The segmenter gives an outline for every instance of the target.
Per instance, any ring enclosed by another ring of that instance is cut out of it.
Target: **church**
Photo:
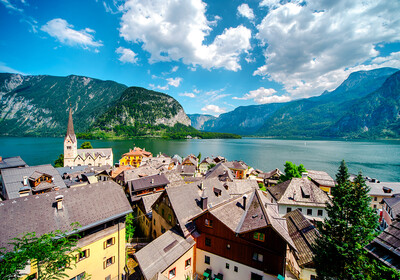
[[[97,166],[108,165],[113,166],[113,153],[111,148],[89,149],[77,149],[77,139],[74,130],[73,124],[72,111],[70,107],[67,132],[64,141],[64,166],[81,166],[85,165],[92,166]]]

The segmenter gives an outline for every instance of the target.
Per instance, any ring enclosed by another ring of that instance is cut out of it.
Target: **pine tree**
[[[376,235],[375,230],[378,225],[378,218],[374,211],[370,206],[370,198],[368,194],[369,189],[363,179],[361,171],[353,182],[349,181],[349,176],[346,164],[343,160],[336,176],[337,185],[332,190],[333,199],[326,207],[328,217],[323,224],[318,228],[321,234],[321,238],[317,240],[314,253],[315,253],[314,261],[319,279],[373,279],[366,275],[367,266],[371,265],[364,248]]]

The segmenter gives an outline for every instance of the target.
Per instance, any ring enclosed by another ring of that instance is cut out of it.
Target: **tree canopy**
[[[90,142],[86,141],[87,142],[83,142],[80,147],[80,149],[93,149],[93,148]]]
[[[58,158],[54,161],[54,166],[55,168],[60,167],[64,167],[64,155],[62,154],[60,154]]]
[[[284,170],[285,174],[280,176],[279,182],[284,182],[293,178],[301,178],[303,172],[306,172],[306,170],[303,165],[304,164],[301,164],[298,166],[287,160],[284,166],[285,168]]]

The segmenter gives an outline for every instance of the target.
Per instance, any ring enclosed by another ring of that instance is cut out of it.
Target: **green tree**
[[[284,166],[285,168],[284,170],[285,174],[280,176],[279,182],[284,182],[293,178],[301,178],[303,172],[306,172],[306,170],[302,164],[301,164],[298,166],[297,166],[291,162],[287,161],[286,162]]]
[[[80,149],[93,149],[93,148],[90,142],[86,141],[87,142],[83,142],[80,147]]]
[[[323,224],[318,227],[322,237],[316,241],[314,261],[317,273],[320,279],[376,279],[368,275],[368,271],[373,271],[370,267],[371,263],[366,254],[364,248],[375,236],[378,223],[378,218],[374,211],[370,206],[370,198],[368,194],[369,189],[365,183],[361,171],[353,182],[350,181],[348,171],[345,163],[343,160],[336,176],[337,185],[332,190],[333,199],[327,203],[326,208],[328,215]]]
[[[44,234],[38,237],[35,232],[31,232],[25,233],[19,237],[13,238],[10,243],[14,247],[10,250],[0,249],[0,256],[2,256],[0,268],[0,279],[5,280],[18,279],[22,276],[20,271],[30,263],[32,267],[37,267],[38,275],[38,279],[42,280],[55,279],[59,279],[67,277],[66,271],[71,269],[75,264],[77,255],[80,251],[76,247],[79,236],[75,233],[77,228],[78,224],[73,224],[73,230],[69,232],[63,232],[59,230]]]
[[[197,157],[199,162],[201,161],[201,158],[202,156],[200,151]]]
[[[54,161],[54,167],[64,167],[64,155],[62,154],[60,154],[58,158]]]
[[[134,222],[134,217],[132,213],[131,213],[126,216],[125,224],[126,226],[126,241],[127,241],[134,236],[135,229]]]

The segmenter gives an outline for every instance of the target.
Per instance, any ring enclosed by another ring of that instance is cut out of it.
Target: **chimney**
[[[247,195],[244,195],[243,198],[243,208],[245,211],[246,207]]]
[[[204,186],[203,182],[201,182],[200,187],[201,190],[204,190]]]
[[[154,179],[151,179],[151,184],[154,184]]]
[[[293,199],[295,202],[296,192],[294,189],[293,195]]]
[[[208,197],[201,197],[201,206],[202,210],[206,210],[207,208]]]
[[[28,178],[29,177],[25,176],[23,178],[23,185],[26,186],[28,185]]]
[[[59,195],[55,197],[56,201],[56,206],[58,211],[62,210],[63,208],[63,195]]]
[[[303,172],[302,175],[302,179],[307,179],[308,175],[308,172]]]

